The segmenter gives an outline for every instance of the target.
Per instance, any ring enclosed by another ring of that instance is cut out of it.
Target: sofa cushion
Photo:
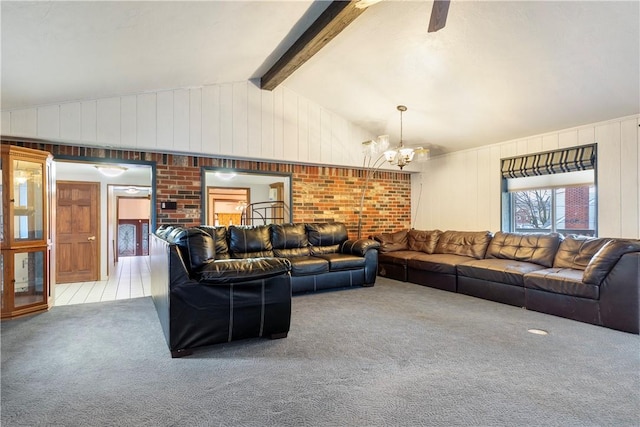
[[[231,226],[228,228],[229,246],[232,258],[252,258],[273,256],[273,249],[270,238],[270,228],[267,224],[266,226]]]
[[[600,285],[601,283],[622,256],[627,253],[634,252],[640,252],[640,240],[615,239],[608,242],[595,254],[585,269],[583,281],[589,284]]]
[[[273,249],[274,256],[279,257],[283,257],[288,258],[297,257],[310,256],[310,247],[305,247],[303,248],[279,249]]]
[[[378,262],[381,263],[403,265],[407,265],[407,261],[420,255],[422,253],[414,251],[404,250],[402,251],[396,251],[384,253],[380,253],[378,257]]]
[[[187,250],[189,254],[189,261],[192,271],[196,270],[215,259],[215,245],[213,242],[213,238],[203,231],[196,228],[191,228],[185,238],[186,242]]]
[[[300,257],[295,257],[287,258],[291,264],[291,276],[300,276],[320,274],[325,273],[329,271],[329,263],[327,260],[315,257],[307,256]]]
[[[248,258],[244,259],[239,259],[217,260],[206,264],[196,275],[202,284],[216,284],[261,279],[289,272],[291,265],[288,259],[281,258]]]
[[[326,247],[335,248],[332,252],[338,252],[340,244],[341,244],[348,239],[346,227],[343,223],[308,223],[305,225],[310,245],[317,247]]]
[[[272,224],[270,229],[271,233],[271,242],[274,250],[279,249],[290,249],[305,248],[309,246],[309,241],[307,237],[306,229],[304,224]]]
[[[410,250],[418,251],[430,254],[434,253],[439,237],[443,232],[439,230],[419,230],[411,229],[408,233],[408,245]]]
[[[487,250],[486,258],[506,259],[511,260],[534,263],[546,267],[552,267],[555,256],[561,241],[561,236],[557,233],[536,233],[528,234],[497,232],[491,241]]]
[[[457,265],[457,275],[488,281],[518,286],[524,286],[524,275],[533,271],[545,269],[538,264],[508,259],[482,259],[480,260],[473,260]]]
[[[213,238],[207,233],[197,228],[185,229],[175,237],[175,244],[180,247],[186,263],[188,263],[191,271],[195,271],[199,269],[204,265],[214,260],[215,256],[215,249]]]
[[[340,249],[340,245],[338,243],[337,245],[325,246],[310,246],[309,251],[310,249],[310,255],[320,255],[325,254],[338,253]]]
[[[374,240],[380,243],[380,247],[379,249],[380,253],[383,253],[395,251],[408,250],[408,230],[402,230],[392,233],[383,233],[373,236]]]
[[[417,270],[422,270],[437,273],[455,275],[456,273],[456,266],[459,264],[470,261],[472,258],[466,256],[451,254],[427,254],[421,253],[413,258],[408,260],[407,263],[408,267]]]
[[[315,257],[323,259],[329,262],[329,271],[334,271],[360,269],[364,267],[366,261],[364,257],[346,254],[336,253],[330,253],[326,254],[318,255],[314,256]]]
[[[345,224],[336,222],[337,223],[309,223],[305,224],[310,244],[316,246],[326,246],[340,244],[346,240],[347,240],[348,236]]]
[[[226,259],[230,258],[229,247],[228,249],[226,227],[224,226],[215,226],[201,225],[196,228],[201,229],[208,233],[214,239],[216,259]]]
[[[293,257],[306,256],[310,254],[309,243],[306,232],[305,224],[271,224],[271,240],[275,256],[280,257]]]
[[[599,298],[599,286],[583,283],[582,278],[584,273],[581,269],[567,268],[555,268],[543,269],[528,273],[524,277],[524,284],[525,288],[547,291],[553,293],[597,300]]]
[[[461,255],[479,259],[483,258],[491,239],[491,234],[489,231],[475,232],[465,232],[448,230],[441,234],[438,239],[434,253]]]
[[[553,267],[561,269],[566,268],[584,270],[597,251],[611,239],[599,238],[590,238],[586,236],[571,235],[564,238],[559,247],[554,259]]]

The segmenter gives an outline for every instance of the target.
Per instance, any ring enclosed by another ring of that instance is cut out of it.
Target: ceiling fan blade
[[[428,29],[428,32],[435,32],[445,27],[449,6],[451,0],[434,0],[433,6]]]

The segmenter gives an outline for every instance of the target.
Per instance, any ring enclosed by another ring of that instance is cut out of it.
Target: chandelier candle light
[[[358,239],[361,238],[362,219],[365,195],[371,178],[375,172],[388,162],[390,165],[397,166],[402,170],[408,164],[414,160],[414,158],[418,161],[429,159],[429,149],[422,147],[405,147],[403,140],[403,129],[402,114],[407,111],[407,107],[403,105],[398,105],[396,110],[400,111],[400,140],[397,146],[389,150],[389,135],[383,135],[379,136],[374,140],[370,140],[362,142],[362,148],[364,156],[363,168],[366,172],[361,194],[360,207],[358,214]]]

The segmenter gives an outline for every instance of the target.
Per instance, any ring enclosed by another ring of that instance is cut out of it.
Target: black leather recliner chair
[[[193,348],[254,337],[285,338],[289,332],[291,313],[291,291],[290,264],[286,259],[270,258],[231,259],[214,260],[211,256],[212,237],[200,229],[184,229],[165,240],[154,236],[151,240],[152,295],[172,357],[181,357],[191,354]]]

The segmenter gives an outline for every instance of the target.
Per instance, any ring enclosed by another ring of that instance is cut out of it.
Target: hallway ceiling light
[[[110,177],[116,177],[120,175],[126,171],[128,169],[125,167],[114,165],[96,165],[95,167],[97,168],[99,172],[105,176]]]
[[[236,173],[232,172],[215,172],[215,176],[223,180],[227,181],[233,179],[236,175]]]

